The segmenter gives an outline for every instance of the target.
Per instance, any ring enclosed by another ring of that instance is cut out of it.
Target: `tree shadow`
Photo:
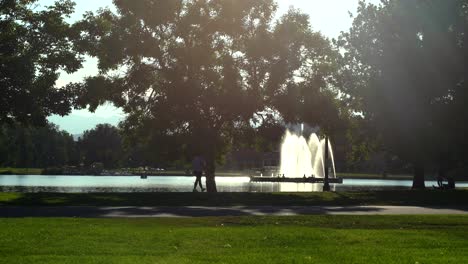
[[[269,210],[268,208],[274,206],[290,207],[299,206],[349,206],[372,205],[421,206],[437,208],[456,209],[468,207],[468,190],[446,191],[408,191],[401,191],[336,192],[326,193],[176,193],[164,192],[142,193],[28,193],[3,193],[0,197],[0,208],[6,206],[48,207],[61,206],[97,206],[104,207],[108,206],[119,207],[169,207],[188,206],[211,207],[243,206],[244,208],[263,206],[263,210]],[[249,214],[247,210],[236,214]]]
[[[318,215],[335,214],[339,213],[344,214],[348,213],[353,214],[369,213],[382,211],[382,208],[376,207],[358,207],[354,206],[348,207],[333,207],[311,206],[244,206],[222,207],[194,206],[185,206],[171,207],[167,206],[157,207],[103,207],[77,206],[43,207],[14,207],[6,206],[0,212],[0,217],[12,218],[35,217],[69,217],[92,218],[141,218],[164,217],[203,217],[246,216],[282,216],[305,215]]]

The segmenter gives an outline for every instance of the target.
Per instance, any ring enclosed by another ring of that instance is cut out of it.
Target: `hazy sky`
[[[310,15],[310,22],[314,30],[320,31],[326,36],[330,38],[334,38],[338,36],[341,31],[345,31],[350,28],[352,20],[348,13],[356,11],[359,0],[277,0],[279,6],[278,15],[284,14],[291,6],[298,8]],[[73,134],[77,134],[81,133],[85,130],[93,128],[96,124],[103,123],[110,123],[116,125],[123,117],[123,113],[109,104],[98,109],[95,113],[91,113],[85,110],[79,110],[75,111],[69,116],[65,117],[53,116],[49,118],[50,121],[57,124],[60,128],[68,131]],[[96,60],[91,58],[84,65],[83,69],[72,75],[62,74],[57,84],[61,86],[71,82],[77,82],[81,80],[86,76],[93,76],[97,71]],[[81,18],[85,11],[94,11],[100,8],[108,6],[112,6],[112,0],[75,0],[76,4],[76,11],[70,20],[76,20]],[[40,0],[38,3],[43,6],[50,5],[55,0]],[[381,0],[367,0],[367,2],[377,3]]]

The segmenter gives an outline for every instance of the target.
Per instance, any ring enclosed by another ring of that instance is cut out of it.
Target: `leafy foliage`
[[[122,128],[134,139],[144,139],[152,147],[158,142],[158,150],[166,156],[189,155],[195,152],[202,152],[208,160],[208,190],[216,191],[214,181],[215,159],[221,156],[232,141],[233,134],[240,129],[263,125],[261,121],[272,115],[290,122],[301,120],[311,123],[321,123],[324,115],[316,113],[320,107],[338,115],[334,106],[333,93],[330,89],[336,53],[324,37],[310,29],[308,16],[292,9],[277,22],[273,20],[277,5],[271,0],[244,0],[240,1],[214,0],[207,1],[187,0],[132,1],[126,0],[115,0],[116,14],[108,10],[102,10],[97,14],[89,13],[80,24],[82,31],[81,46],[91,55],[99,58],[100,76],[87,79],[82,85],[77,84],[82,90],[80,105],[90,104],[93,109],[108,99],[123,108],[129,115]]]
[[[52,114],[66,115],[70,112],[75,92],[68,88],[57,89],[56,84],[60,70],[70,73],[74,72],[80,68],[82,59],[76,51],[74,41],[78,36],[79,31],[64,20],[73,12],[74,2],[67,0],[57,1],[54,5],[38,12],[34,6],[36,0],[5,0],[0,2],[0,85],[1,89],[0,106],[0,123],[10,123],[17,122],[44,125],[46,121],[46,117]]]
[[[338,42],[339,46],[345,51],[343,59],[345,65],[342,70],[343,92],[347,95],[348,103],[355,111],[359,112],[376,127],[385,144],[389,149],[414,165],[416,169],[415,187],[424,187],[424,167],[432,163],[438,163],[440,167],[445,167],[451,160],[450,153],[454,153],[455,146],[461,143],[466,147],[466,140],[458,136],[467,131],[459,116],[466,116],[466,110],[460,107],[460,102],[466,102],[466,46],[468,42],[467,35],[467,1],[413,1],[393,0],[383,2],[379,5],[360,3],[358,13],[349,32],[343,34]]]

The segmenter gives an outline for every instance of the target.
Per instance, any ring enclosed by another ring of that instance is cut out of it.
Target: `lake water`
[[[149,176],[146,180],[136,176],[61,176],[27,175],[0,175],[0,191],[7,192],[191,192],[193,188],[194,177],[189,177]],[[250,177],[216,177],[218,191],[223,192],[301,192],[322,191],[322,184],[300,183],[256,183],[250,182]],[[373,190],[400,189],[410,189],[412,184],[411,180],[376,180],[354,179],[344,179],[343,184],[331,184],[332,191]],[[468,182],[457,183],[457,188],[461,187],[468,188]],[[436,185],[436,181],[426,181],[426,187]],[[206,182],[203,177],[203,184]]]

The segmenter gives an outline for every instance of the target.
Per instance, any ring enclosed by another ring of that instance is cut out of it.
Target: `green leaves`
[[[58,114],[63,115],[69,113],[71,106],[71,99],[65,91],[55,88],[55,83],[59,76],[57,71],[62,70],[68,73],[76,72],[81,66],[82,58],[75,50],[74,41],[77,36],[75,31],[65,20],[73,11],[74,5],[72,1],[63,0],[58,2],[42,11],[36,11],[32,5],[37,1],[2,1],[0,11],[0,87],[2,87],[2,95],[0,111],[0,123],[18,121],[24,123],[44,124],[47,116],[51,114]]]
[[[161,155],[173,155],[166,143],[176,141],[180,152],[189,156],[191,147],[203,145],[212,148],[209,152],[221,156],[239,129],[252,129],[254,116],[267,110],[276,113],[278,121],[282,117],[287,121],[308,118],[309,112],[320,112],[319,107],[331,101],[324,99],[318,104],[309,97],[318,95],[331,87],[336,55],[328,40],[311,30],[307,16],[294,9],[278,21],[273,21],[277,5],[271,0],[225,0],[135,1],[119,0],[114,2],[117,10],[116,15],[108,10],[102,10],[96,14],[88,14],[81,23],[81,46],[92,56],[98,56],[101,84],[95,85],[94,77],[82,84],[83,102],[99,103],[110,100],[123,106],[129,117],[123,125],[130,134],[139,136],[144,143],[159,141]],[[297,96],[289,96],[287,86],[298,91]],[[323,122],[315,118],[309,118],[310,122]],[[320,98],[334,95],[326,92]],[[288,111],[297,106],[298,110]]]
[[[462,143],[448,140],[455,135],[460,123],[450,125],[453,116],[459,116],[462,111],[450,108],[457,99],[452,96],[452,91],[464,86],[466,75],[462,73],[466,63],[466,53],[463,48],[466,44],[466,13],[462,12],[466,1],[412,1],[395,0],[383,2],[378,6],[362,2],[349,32],[342,35],[337,44],[343,49],[342,92],[348,94],[353,101],[349,104],[356,111],[362,112],[365,118],[374,124],[390,149],[407,160],[415,163],[426,164],[443,162],[440,157],[448,157],[447,145]]]

